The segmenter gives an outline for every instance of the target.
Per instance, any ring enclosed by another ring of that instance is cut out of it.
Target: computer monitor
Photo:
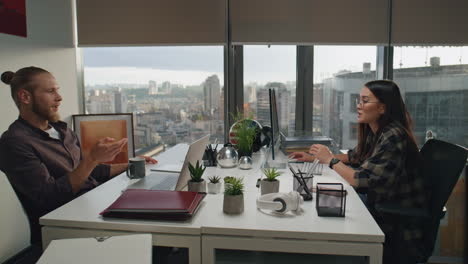
[[[282,169],[286,168],[287,162],[283,159],[278,159],[278,153],[280,142],[280,128],[278,114],[278,107],[276,98],[276,94],[274,89],[269,89],[269,98],[270,112],[271,134],[271,144],[270,148],[271,156],[271,160],[269,160],[269,155],[267,155],[264,163],[262,168],[273,168]]]
[[[279,127],[278,114],[278,109],[276,99],[276,95],[275,90],[270,88],[269,91],[269,100],[270,114],[271,132],[272,136],[271,143],[271,150],[272,160],[275,160],[275,148],[278,143],[279,143],[280,135]]]

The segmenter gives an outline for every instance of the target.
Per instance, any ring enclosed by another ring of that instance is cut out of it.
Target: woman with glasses
[[[421,250],[422,227],[417,223],[405,227],[397,231],[398,223],[394,220],[386,219],[375,210],[375,204],[390,203],[402,208],[416,208],[427,207],[426,202],[428,198],[424,189],[422,177],[420,170],[421,159],[412,130],[412,121],[401,96],[399,88],[394,82],[385,80],[377,80],[366,83],[360,92],[360,98],[356,100],[357,110],[357,119],[359,126],[358,142],[357,146],[346,154],[339,154],[333,155],[326,146],[317,144],[310,147],[309,154],[302,152],[291,153],[290,157],[303,161],[311,161],[316,158],[322,163],[327,164],[360,192],[363,200],[386,236],[384,247],[384,263],[416,263]]]

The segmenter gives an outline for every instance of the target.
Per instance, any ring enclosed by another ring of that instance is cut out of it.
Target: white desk
[[[259,167],[261,155],[254,155],[254,169],[250,170],[207,168],[204,177],[216,174],[223,176],[243,176],[246,189],[244,194],[245,210],[241,215],[225,215],[222,210],[222,194],[207,195],[198,212],[191,220],[183,222],[102,219],[98,214],[116,199],[129,182],[125,175],[121,175],[46,215],[39,220],[42,226],[43,242],[45,246],[53,239],[64,238],[97,236],[132,233],[132,232],[153,233],[153,245],[183,247],[189,248],[189,263],[215,263],[215,249],[230,249],[300,253],[311,253],[336,255],[369,256],[369,262],[373,264],[381,264],[382,258],[384,235],[353,189],[346,184],[348,192],[346,218],[317,217],[314,201],[304,203],[305,212],[299,216],[292,215],[281,217],[269,215],[256,209],[255,200],[259,193],[254,184],[261,174]],[[324,175],[315,177],[314,182],[344,182],[334,171],[324,168]],[[292,190],[292,178],[287,171],[280,178],[280,191],[285,192]]]

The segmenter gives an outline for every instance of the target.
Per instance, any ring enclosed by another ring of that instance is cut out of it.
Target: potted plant
[[[235,179],[235,177],[231,176],[227,176],[225,177],[224,178],[224,183],[225,189],[229,186],[231,181]]]
[[[236,146],[238,150],[239,158],[245,156],[251,157],[253,150],[253,146],[257,132],[257,127],[252,119],[253,115],[248,113],[248,118],[244,117],[241,112],[238,111],[236,115],[232,115],[233,120],[237,121],[233,125],[232,129],[232,134],[236,134],[235,135]]]
[[[190,162],[189,165],[189,169],[191,178],[188,182],[188,191],[199,192],[206,192],[206,185],[204,180],[202,176],[206,168],[197,161],[196,165],[194,167]]]
[[[224,198],[223,203],[223,212],[227,214],[241,214],[244,210],[244,200],[243,193],[244,189],[243,178],[235,178],[230,180],[228,185],[225,188]]]
[[[274,193],[279,192],[279,182],[276,178],[280,176],[282,174],[275,168],[266,168],[268,169],[263,169],[263,172],[265,176],[262,180],[260,184],[261,186],[261,195],[267,194],[270,193]]]
[[[208,193],[212,194],[216,194],[220,192],[221,188],[220,176],[212,176],[210,178],[209,176],[209,181],[207,184]]]

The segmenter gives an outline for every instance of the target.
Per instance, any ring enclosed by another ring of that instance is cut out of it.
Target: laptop
[[[190,178],[190,174],[188,166],[189,162],[193,164],[202,159],[206,145],[209,143],[209,139],[210,135],[207,135],[191,143],[185,157],[182,168],[180,172],[176,171],[173,172],[169,171],[160,171],[152,172],[148,175],[140,180],[128,186],[127,189],[138,189],[161,190],[172,190],[181,191],[186,187],[187,183]]]

